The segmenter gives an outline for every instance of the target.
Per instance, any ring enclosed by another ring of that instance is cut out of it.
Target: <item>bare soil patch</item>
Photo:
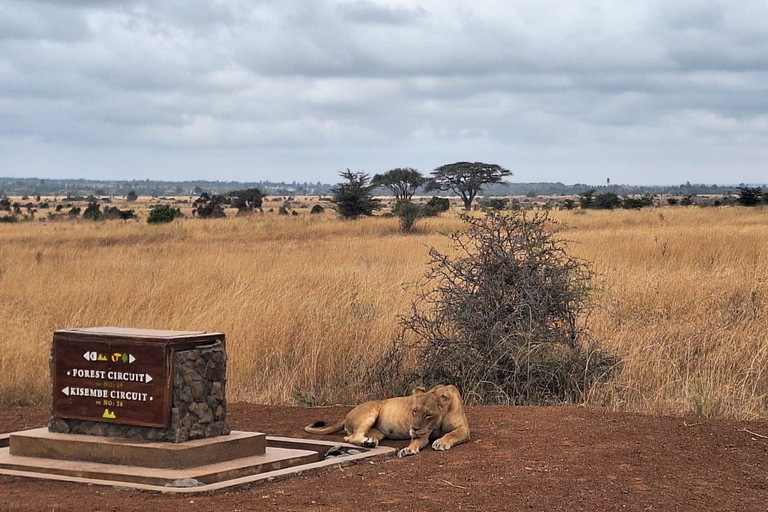
[[[768,422],[742,422],[722,420],[700,420],[615,413],[578,407],[554,408],[520,407],[475,407],[467,409],[473,440],[446,452],[427,451],[404,459],[388,458],[305,473],[287,480],[261,483],[209,494],[176,496],[133,490],[0,476],[0,511],[170,511],[329,510],[345,511],[372,510],[436,510],[648,511],[759,511],[768,508],[768,438]],[[231,427],[294,437],[309,437],[301,427],[317,419],[336,420],[343,417],[348,407],[294,408],[234,403],[229,408]],[[0,433],[43,426],[49,414],[46,407],[0,407]],[[386,442],[388,446],[401,447],[407,442]]]

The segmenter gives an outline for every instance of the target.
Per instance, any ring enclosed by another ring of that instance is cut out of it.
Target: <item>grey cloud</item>
[[[70,2],[65,9],[56,2],[0,1],[1,12],[20,7],[0,21],[0,97],[0,165],[29,162],[30,168],[41,169],[41,159],[23,155],[61,155],[60,164],[79,169],[90,152],[125,159],[114,167],[124,172],[130,161],[145,164],[155,155],[165,168],[204,169],[200,151],[218,155],[237,173],[254,172],[254,161],[331,181],[338,169],[358,167],[377,172],[388,164],[431,168],[454,159],[484,159],[535,170],[560,181],[585,181],[613,165],[632,173],[643,167],[667,166],[653,154],[679,162],[675,147],[690,158],[690,167],[714,168],[713,154],[736,155],[736,144],[751,158],[744,168],[758,169],[761,147],[768,147],[767,29],[757,20],[767,9],[760,1],[731,4],[713,1],[676,4],[654,0],[626,5],[610,2],[569,2],[554,9],[541,1],[459,3],[374,1],[149,2]],[[177,155],[177,166],[159,157],[160,153]],[[571,178],[563,175],[571,165],[580,174]]]
[[[337,8],[343,19],[356,23],[375,24],[402,25],[416,23],[425,13],[424,9],[418,6],[414,9],[409,9],[400,7],[396,8],[383,7],[372,2],[364,1],[347,2],[340,4]]]
[[[0,41],[20,39],[34,43],[36,41],[59,41],[63,42],[80,40],[88,36],[88,28],[82,13],[60,7],[61,2],[43,9],[33,3],[13,0],[6,0],[0,4]]]

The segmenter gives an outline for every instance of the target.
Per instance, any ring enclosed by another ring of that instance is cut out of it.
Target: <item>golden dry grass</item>
[[[245,218],[177,221],[169,225],[151,226],[145,223],[39,222],[0,225],[0,403],[47,401],[50,392],[47,367],[50,340],[54,329],[100,325],[226,332],[229,344],[229,399],[276,403],[355,400],[354,383],[344,381],[348,368],[378,358],[397,330],[397,314],[405,311],[414,293],[407,285],[420,279],[430,246],[447,243],[437,231],[462,227],[454,216],[422,222],[420,235],[400,235],[396,219],[373,218],[344,223],[331,215],[287,217],[266,214]],[[659,208],[650,210],[553,214],[570,225],[563,235],[574,242],[571,252],[594,263],[600,294],[591,322],[593,337],[623,357],[624,371],[610,386],[589,396],[590,402],[628,411],[745,418],[768,417],[768,316],[766,305],[768,294],[768,212],[756,209]]]

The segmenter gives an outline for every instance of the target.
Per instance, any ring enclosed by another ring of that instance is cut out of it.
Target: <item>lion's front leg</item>
[[[468,441],[470,438],[470,433],[468,427],[459,427],[433,442],[432,446],[433,450],[444,451],[449,449],[453,446]]]
[[[400,450],[397,455],[399,459],[406,456],[418,454],[420,450],[424,448],[428,444],[429,440],[429,436],[428,434],[424,436],[412,439],[411,443],[406,447]]]

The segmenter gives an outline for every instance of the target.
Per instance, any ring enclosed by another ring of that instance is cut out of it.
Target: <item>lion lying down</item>
[[[470,439],[470,433],[461,396],[457,388],[452,385],[445,386],[440,385],[426,391],[422,388],[416,388],[410,396],[365,402],[351,410],[343,421],[328,427],[322,420],[304,428],[310,434],[332,434],[345,429],[347,435],[343,441],[365,447],[375,447],[383,439],[412,439],[410,444],[398,452],[398,457],[417,454],[433,439],[432,448],[436,450],[447,450]]]

